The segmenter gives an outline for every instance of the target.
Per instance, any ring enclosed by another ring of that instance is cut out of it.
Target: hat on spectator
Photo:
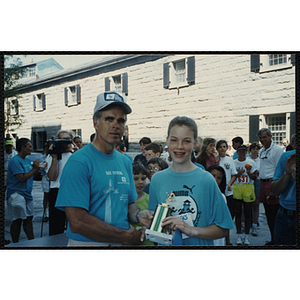
[[[11,140],[6,140],[5,143],[5,145],[12,145],[13,147],[13,141]]]
[[[237,147],[236,151],[242,150],[246,150],[247,152],[248,149],[246,145],[241,145]]]
[[[112,104],[115,104],[121,106],[126,114],[130,114],[132,111],[128,104],[127,105],[123,97],[116,92],[112,91],[108,91],[100,94],[97,97],[96,104],[94,110],[94,116],[96,112],[102,110],[108,106]]]

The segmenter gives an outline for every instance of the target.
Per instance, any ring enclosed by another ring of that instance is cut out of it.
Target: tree
[[[4,104],[5,114],[4,129],[6,133],[8,133],[17,129],[23,124],[24,120],[24,115],[19,114],[21,105],[19,99],[22,98],[20,88],[26,86],[23,84],[21,84],[17,81],[22,78],[22,77],[25,72],[25,70],[20,67],[22,63],[20,58],[14,58],[12,64],[11,62],[8,66],[7,61],[12,59],[14,57],[11,55],[5,55],[4,60],[6,66],[4,69]]]

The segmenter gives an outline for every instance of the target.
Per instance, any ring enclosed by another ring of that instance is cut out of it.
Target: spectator
[[[226,176],[226,186],[225,193],[227,204],[231,214],[232,219],[234,219],[235,214],[234,209],[233,196],[233,192],[231,188],[229,191],[228,186],[230,181],[233,177],[237,175],[237,173],[232,157],[226,155],[226,153],[228,149],[228,143],[224,140],[218,140],[216,148],[220,156],[220,160],[219,165],[224,169]]]
[[[220,158],[219,159],[219,154],[216,149],[216,140],[212,138],[205,138],[203,141],[203,145],[199,155],[196,159],[196,163],[198,163],[200,164],[207,170],[209,166],[216,164],[219,164]]]
[[[5,143],[4,160],[4,189],[6,189],[7,175],[8,168],[8,164],[11,158],[18,154],[16,150],[13,149],[13,141],[11,140],[6,140]]]
[[[150,181],[150,183],[148,183],[145,185],[144,192],[147,192],[145,193],[149,194],[150,185],[152,176],[156,173],[163,170],[168,168],[169,167],[167,162],[162,159],[158,157],[152,157],[147,163],[147,176]]]
[[[47,162],[45,161],[41,164],[40,165],[42,177],[41,183],[42,185],[42,189],[44,193],[43,204],[44,211],[43,216],[43,222],[48,222],[49,218],[48,216],[49,214],[48,209],[49,211],[49,200],[50,184],[50,180],[46,172],[45,173],[45,169],[47,166]],[[44,148],[44,157],[47,158],[48,154],[48,145],[49,144],[45,143]]]
[[[233,138],[232,141],[232,147],[235,151],[241,144],[242,146],[244,142],[242,137],[236,136],[238,137]],[[233,159],[237,159],[238,157],[237,152],[234,152],[232,157]]]
[[[147,170],[140,162],[136,162],[134,163],[133,164],[133,173],[135,188],[138,196],[135,202],[140,209],[143,210],[148,210],[149,196],[148,194],[143,191],[144,187],[145,187],[147,175]],[[154,243],[148,240],[144,240],[144,241],[142,245],[150,246],[149,245],[153,246],[155,244]],[[140,223],[136,224],[131,224],[131,226],[136,227],[142,227],[144,226]]]
[[[233,226],[232,220],[228,209],[225,203],[221,192],[211,174],[193,164],[191,159],[194,143],[197,137],[197,126],[194,120],[187,117],[176,117],[169,123],[167,141],[169,149],[169,153],[173,162],[171,167],[157,173],[152,177],[151,182],[149,198],[149,209],[154,210],[158,204],[166,202],[167,194],[171,195],[171,192],[175,195],[173,201],[168,203],[171,207],[171,216],[164,219],[162,223],[163,226],[168,226],[170,230],[176,231],[177,229],[189,237],[182,240],[183,245],[213,245],[213,240],[224,237]],[[194,227],[190,226],[177,215],[190,213]]]
[[[130,156],[130,155],[126,153],[126,149],[125,144],[123,140],[120,140],[115,146],[115,150],[116,150],[126,156],[131,162],[132,164],[133,160],[132,156]]]
[[[114,145],[119,142],[124,133],[127,116],[131,112],[131,108],[126,104],[122,96],[114,92],[105,92],[98,95],[93,116],[93,123],[96,133],[95,140],[72,155],[65,166],[61,181],[56,207],[65,210],[68,220],[67,236],[69,237],[69,246],[81,246],[136,245],[140,245],[144,238],[144,233],[134,228],[130,228],[130,223],[140,223],[149,227],[153,213],[146,210],[141,211],[135,203],[137,196],[134,185],[132,164],[126,157],[114,149]]]
[[[296,150],[292,150],[282,154],[277,165],[273,178],[272,187],[272,191],[275,195],[279,195],[280,208],[276,216],[274,230],[274,245],[296,245],[296,162]],[[296,135],[294,134],[291,139],[291,143],[294,149],[296,149]]]
[[[274,173],[278,162],[283,151],[281,147],[275,144],[272,139],[272,135],[270,130],[266,128],[262,128],[262,129],[258,131],[258,136],[259,140],[263,147],[259,152],[260,162],[260,167],[259,176],[260,180],[259,195],[259,200],[264,206],[267,221],[271,236],[271,241],[267,242],[266,245],[274,245],[274,232],[275,220],[279,207],[279,200],[278,196],[274,195],[272,191],[271,185],[273,180]]]
[[[82,147],[82,137],[79,135],[75,135],[77,136],[74,136],[73,140],[76,145],[78,148],[79,149],[83,148]]]
[[[252,159],[256,164],[256,178],[254,181],[254,188],[256,200],[252,203],[252,220],[251,235],[256,236],[258,236],[258,228],[259,208],[259,187],[260,183],[259,176],[260,160],[258,156],[259,151],[261,147],[260,147],[259,143],[254,142],[250,145],[249,150],[250,155],[249,158]]]
[[[134,161],[134,162],[139,161],[145,166],[146,166],[147,162],[145,155],[145,146],[151,143],[151,139],[147,137],[143,137],[139,142],[140,148],[142,152],[142,153],[135,156]]]
[[[194,151],[193,153],[195,158],[199,155],[203,144],[203,139],[201,137],[197,137],[194,147]]]
[[[287,139],[285,138],[283,139],[282,140],[282,146],[283,144],[282,148],[285,153],[286,149],[286,148],[289,144]]]
[[[217,165],[213,165],[209,167],[207,171],[211,173],[215,180],[223,196],[225,202],[226,204],[226,198],[225,194],[226,186],[226,176],[225,171],[222,166]],[[214,240],[214,245],[217,246],[221,246],[230,245],[230,235],[229,230],[226,236],[226,237]]]
[[[151,144],[146,145],[144,149],[145,151],[145,155],[147,162],[152,158],[155,157],[160,157],[161,155],[161,148],[158,144],[154,143],[149,143]]]
[[[249,235],[251,224],[251,214],[252,204],[255,200],[255,197],[253,181],[256,179],[256,166],[254,161],[246,157],[247,151],[247,147],[244,145],[242,145],[237,148],[238,159],[234,160],[235,167],[238,173],[238,178],[234,181],[234,177],[230,182],[228,187],[230,190],[233,183],[233,196],[235,208],[235,220],[238,238],[235,244],[240,245],[244,243],[246,245],[250,245],[250,239]],[[244,207],[245,223],[245,236],[242,240],[241,224],[242,210]]]
[[[30,161],[26,156],[31,154],[32,150],[32,145],[29,139],[25,138],[17,139],[16,147],[19,154],[11,158],[8,165],[7,182],[7,197],[6,195],[7,202],[8,214],[9,218],[12,222],[10,229],[10,231],[13,243],[18,243],[22,224],[23,222],[23,228],[28,239],[29,240],[34,239],[33,227],[32,223],[34,208],[32,195],[33,177],[39,167],[39,159],[35,160],[32,166]]]
[[[47,165],[45,170],[50,180],[49,203],[49,234],[50,236],[63,233],[65,229],[66,217],[65,212],[60,210],[55,207],[57,196],[60,186],[60,179],[65,165],[68,160],[72,154],[73,150],[72,141],[62,147],[64,152],[61,155],[61,159],[58,159],[58,154],[54,153],[49,154],[46,159]],[[65,130],[61,130],[56,134],[56,138],[63,139],[72,139],[72,132]],[[53,147],[53,143],[49,148],[51,150]]]

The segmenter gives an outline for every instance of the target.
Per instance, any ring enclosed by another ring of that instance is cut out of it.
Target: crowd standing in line
[[[245,147],[242,137],[232,138],[232,148],[237,151],[231,153],[227,141],[210,138],[203,139],[197,136],[197,127],[192,119],[185,117],[176,117],[169,123],[167,143],[163,152],[161,145],[152,142],[149,137],[144,137],[138,142],[142,153],[133,158],[127,154],[125,145],[121,139],[124,133],[127,114],[131,113],[131,109],[124,101],[123,97],[114,92],[106,92],[98,95],[93,117],[95,131],[90,138],[91,143],[82,148],[82,138],[76,135],[72,140],[72,133],[64,130],[58,132],[57,137],[61,139],[71,138],[72,142],[64,146],[62,158],[58,159],[56,153],[47,154],[45,163],[40,165],[36,160],[32,165],[26,157],[33,150],[29,139],[18,139],[16,152],[13,148],[13,141],[7,140],[5,144],[5,172],[7,169],[7,195],[8,211],[11,222],[11,234],[13,242],[18,242],[22,223],[28,239],[33,239],[32,222],[33,215],[32,184],[33,176],[40,167],[44,171],[42,183],[44,194],[44,214],[49,201],[49,235],[63,233],[67,222],[67,235],[69,239],[69,246],[146,245],[154,245],[145,239],[144,230],[150,225],[153,213],[157,204],[165,201],[167,194],[174,193],[176,201],[172,205],[172,215],[164,220],[164,226],[171,230],[179,229],[184,236],[183,245],[231,245],[229,231],[235,222],[238,235],[236,245],[250,245],[250,235],[258,236],[259,203],[263,203],[272,240],[265,245],[295,245],[296,198],[295,191],[296,169],[295,162],[296,136],[293,135],[291,144],[287,145],[288,141],[283,139],[283,148],[274,144],[270,130],[266,128],[261,129],[257,135],[262,147],[257,141]],[[178,215],[189,212],[193,217],[193,227],[186,224]]]

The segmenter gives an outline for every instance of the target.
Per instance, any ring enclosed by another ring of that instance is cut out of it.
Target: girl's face
[[[148,173],[148,177],[151,182],[151,180],[152,176],[156,173],[160,171],[161,171],[161,169],[157,163],[154,164],[150,163],[147,166]]]
[[[211,144],[208,144],[206,152],[207,151],[211,156],[215,151],[215,143],[210,143]]]
[[[253,148],[250,150],[252,158],[253,157],[258,157],[259,149],[260,148],[257,147]]]
[[[134,175],[134,180],[136,191],[138,194],[142,192],[145,186],[146,182],[146,175],[145,175],[141,173],[137,174],[139,175]]]
[[[222,172],[218,170],[214,169],[209,172],[212,174],[218,185],[219,186],[220,186],[222,179]]]
[[[188,127],[184,125],[180,126],[176,125],[171,128],[170,134],[167,140],[168,148],[170,150],[168,150],[173,162],[173,164],[183,164],[190,161],[195,142],[194,138],[194,134],[192,130]]]
[[[226,150],[227,152],[228,148],[226,144],[227,143],[223,143],[221,144],[220,145],[218,149],[217,149],[220,155],[220,156],[224,157],[226,154]]]

